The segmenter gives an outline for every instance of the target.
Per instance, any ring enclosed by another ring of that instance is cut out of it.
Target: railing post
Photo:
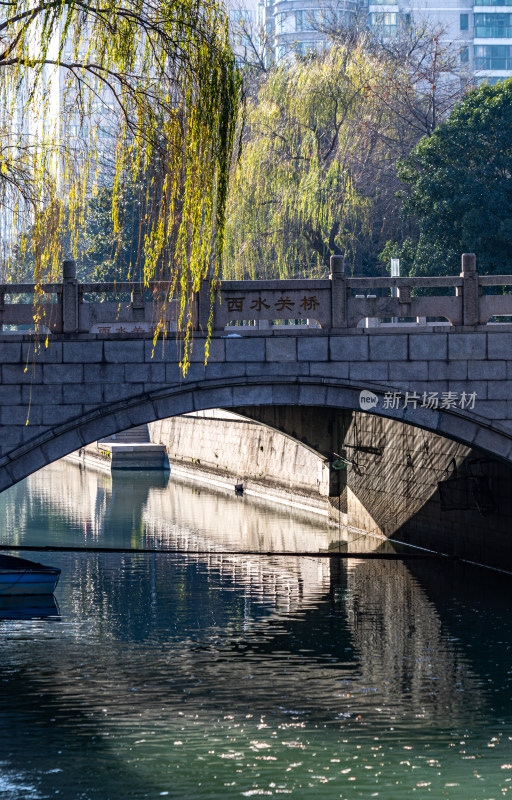
[[[462,256],[462,270],[460,276],[463,280],[462,303],[462,323],[466,326],[473,326],[479,324],[479,289],[478,274],[476,270],[476,255],[472,253],[464,253]]]
[[[196,322],[195,326],[198,331],[206,332],[207,330],[210,311],[210,303],[211,279],[201,280],[200,288],[196,296]],[[215,318],[213,324],[213,329],[215,329]]]
[[[62,328],[64,333],[71,332],[77,332],[78,328],[78,288],[76,276],[76,262],[71,259],[63,261],[62,303]]]
[[[399,286],[398,289],[398,298],[400,309],[400,316],[405,318],[410,317],[411,305],[411,286]]]
[[[330,260],[331,299],[331,328],[343,328],[347,327],[347,295],[344,257],[343,255],[331,255]]]
[[[145,304],[143,291],[140,287],[133,290],[131,294],[131,298],[132,318],[134,322],[143,322],[145,319]]]

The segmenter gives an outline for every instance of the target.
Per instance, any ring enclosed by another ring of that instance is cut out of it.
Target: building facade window
[[[467,64],[469,61],[469,47],[465,47],[461,48],[460,55],[460,60],[461,64]]]
[[[512,14],[508,13],[477,13],[474,15],[475,23],[475,38],[512,38]]]
[[[304,9],[295,11],[295,30],[298,32],[316,30],[321,22],[321,12],[317,9]]]
[[[316,52],[315,41],[303,41],[295,44],[295,51],[297,55],[305,57],[305,56],[313,54]]]
[[[370,25],[385,34],[390,34],[395,32],[397,27],[397,12],[372,12],[370,15]]]
[[[512,70],[512,45],[477,45],[475,48],[475,69],[480,70]]]
[[[512,0],[474,0],[474,6],[512,6]]]
[[[464,31],[468,30],[469,26],[469,15],[466,13],[462,14],[460,14],[460,31]]]

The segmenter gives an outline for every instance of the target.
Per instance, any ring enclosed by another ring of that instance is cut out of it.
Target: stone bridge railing
[[[416,321],[420,325],[433,318],[444,318],[453,326],[486,325],[492,317],[512,316],[512,294],[505,291],[512,283],[512,275],[479,276],[476,270],[476,257],[472,254],[463,254],[461,276],[415,277],[346,277],[343,256],[331,256],[331,271],[328,279],[233,281],[224,281],[215,294],[213,329],[220,332],[230,323],[257,325],[258,333],[270,328],[278,321],[296,320],[333,331],[358,327],[364,319],[371,325],[387,319]],[[75,261],[64,261],[62,283],[39,286],[32,284],[0,284],[0,326],[38,325],[53,333],[141,334],[154,332],[157,320],[162,320],[167,330],[176,330],[177,303],[162,301],[171,284],[159,283],[145,289],[138,284],[125,282],[107,283],[78,283]],[[206,330],[210,313],[211,287],[206,280],[198,293],[193,296],[193,317],[196,330]],[[99,303],[86,299],[96,295],[114,295],[117,299]],[[501,287],[501,294],[482,294],[483,287]],[[37,302],[19,302],[19,295],[37,296]],[[6,296],[15,298],[15,302],[6,302]],[[414,292],[427,289],[428,295]]]

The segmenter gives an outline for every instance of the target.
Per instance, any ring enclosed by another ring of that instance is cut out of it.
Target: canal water
[[[286,796],[324,800],[339,798],[454,798],[492,800],[512,795],[512,650],[511,577],[468,565],[428,559],[402,561],[299,557],[293,551],[327,551],[348,546],[343,535],[319,519],[309,519],[286,509],[176,481],[161,473],[105,475],[60,461],[0,495],[2,544],[178,549],[180,553],[168,553],[28,552],[28,556],[63,569],[54,601],[0,601],[0,799],[118,800],[168,797],[206,799]],[[351,537],[350,550],[391,549],[377,539]],[[290,550],[287,556],[221,554],[233,550]]]

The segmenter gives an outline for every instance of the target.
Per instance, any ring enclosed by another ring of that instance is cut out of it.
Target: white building
[[[347,24],[354,22],[365,24],[371,29],[378,29],[385,36],[393,35],[400,24],[412,24],[417,21],[438,25],[444,29],[443,39],[459,50],[461,69],[472,72],[476,83],[486,82],[494,83],[498,80],[512,76],[512,0],[395,0],[287,0],[259,0],[258,10],[260,22],[271,35],[271,56],[279,61],[293,51],[302,55],[308,52],[322,52],[327,45],[326,36],[320,32],[322,19],[335,18]]]

